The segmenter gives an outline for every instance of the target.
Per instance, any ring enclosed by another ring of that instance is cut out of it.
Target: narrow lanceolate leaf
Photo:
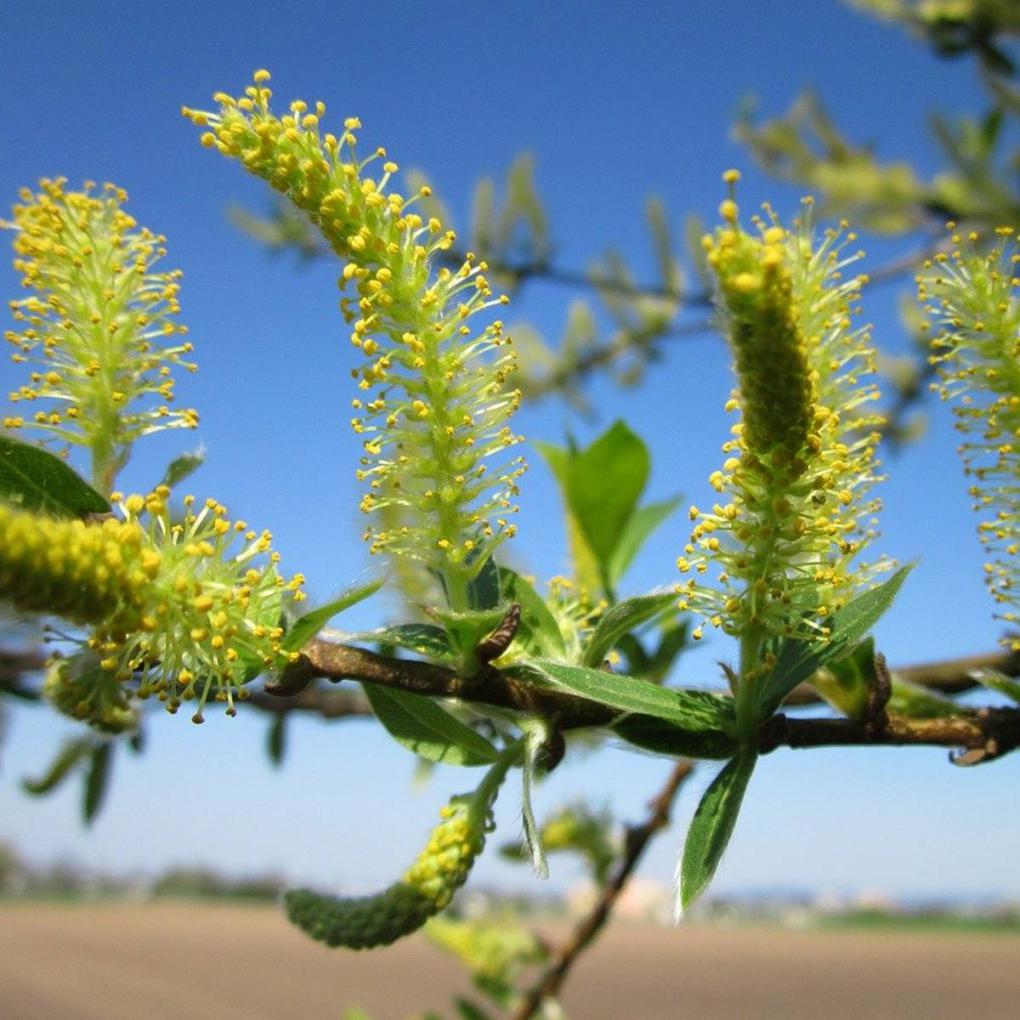
[[[1007,697],[1016,703],[1020,705],[1020,682],[999,672],[991,670],[984,670],[974,674],[974,679],[983,686]]]
[[[650,462],[647,446],[621,421],[617,421],[587,448],[570,458],[567,470],[567,496],[582,531],[604,572],[612,555],[645,487],[650,469]]]
[[[282,763],[286,746],[286,715],[281,713],[271,722],[267,737],[267,753],[271,764],[278,768]]]
[[[500,594],[500,586],[499,569],[492,557],[488,557],[482,565],[477,574],[468,585],[468,599],[471,610],[487,610],[496,608],[499,604]]]
[[[372,684],[364,684],[364,690],[375,714],[385,728],[400,744],[421,757],[434,762],[465,766],[488,765],[497,759],[498,752],[489,741],[428,698]]]
[[[610,582],[614,587],[622,578],[638,553],[652,533],[680,506],[683,499],[679,496],[668,500],[649,504],[636,510],[629,519],[609,560],[607,569]]]
[[[0,436],[0,498],[26,509],[61,517],[83,517],[92,513],[108,513],[111,509],[107,501],[81,478],[63,461],[49,452],[6,436]]]
[[[49,768],[39,779],[22,779],[22,788],[28,793],[34,795],[43,795],[52,791],[68,776],[75,767],[89,755],[95,745],[94,741],[87,737],[66,742]]]
[[[385,579],[378,579],[367,584],[351,588],[336,599],[303,615],[294,622],[282,640],[282,646],[285,651],[298,651],[333,618],[345,610],[371,596],[383,585]]]
[[[458,654],[446,632],[442,628],[427,624],[407,624],[367,631],[344,634],[344,640],[349,643],[364,644],[373,644],[405,649],[433,659],[449,659]]]
[[[540,829],[536,821],[532,805],[532,792],[538,762],[542,748],[548,736],[548,732],[545,724],[537,721],[526,723],[525,754],[522,766],[522,821],[525,843],[528,849],[533,870],[539,878],[548,878],[548,869]]]
[[[611,608],[602,616],[589,639],[583,653],[583,664],[590,667],[599,667],[620,638],[635,628],[676,606],[676,594],[669,592],[652,594],[628,599]]]
[[[709,885],[732,835],[746,788],[756,762],[756,755],[746,750],[730,761],[721,771],[706,791],[696,811],[686,838],[680,872],[680,910],[687,910]]]
[[[197,450],[180,455],[170,462],[160,483],[172,489],[189,477],[205,462],[205,451],[201,447]]]
[[[570,666],[547,661],[532,663],[551,682],[585,698],[625,712],[637,713],[671,722],[684,729],[695,731],[714,731],[729,732],[733,724],[733,711],[731,701],[707,692],[663,688],[635,678],[580,666]]]
[[[106,741],[92,750],[89,769],[85,782],[82,806],[84,825],[90,825],[98,814],[103,804],[108,790],[114,745]]]
[[[503,603],[515,603],[521,606],[520,623],[515,640],[524,647],[540,655],[554,657],[564,655],[566,650],[562,634],[556,620],[544,601],[531,584],[516,572],[501,566],[499,572]]]
[[[873,639],[867,638],[852,649],[849,654],[832,661],[812,675],[810,682],[828,703],[848,717],[856,719],[863,718],[867,712],[870,692],[875,682],[876,677],[874,657],[875,653]]]
[[[700,759],[728,759],[736,753],[739,744],[728,730],[691,730],[649,715],[629,714],[612,725],[612,731],[629,743],[648,751],[672,757],[686,757]]]
[[[853,646],[862,640],[890,607],[913,564],[903,567],[880,585],[860,595],[831,616],[829,638],[825,641],[808,641],[785,639],[779,643],[776,664],[759,688],[758,695],[762,718],[772,714],[790,691],[828,662],[844,658]]]

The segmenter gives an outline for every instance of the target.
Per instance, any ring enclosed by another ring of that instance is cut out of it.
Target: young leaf
[[[874,644],[872,638],[867,638],[852,649],[850,653],[815,672],[809,680],[827,702],[850,719],[864,718],[868,708],[869,694],[875,681]]]
[[[538,760],[543,746],[548,736],[548,730],[544,723],[537,721],[529,721],[525,726],[525,750],[522,768],[522,818],[524,838],[531,860],[533,870],[537,876],[544,879],[548,877],[548,867],[542,843],[541,833],[534,814],[531,797]]]
[[[774,712],[789,692],[826,663],[844,657],[851,648],[865,637],[891,605],[908,573],[912,568],[912,564],[901,568],[883,583],[875,588],[864,592],[833,615],[829,621],[830,633],[828,640],[815,642],[786,639],[779,644],[775,666],[759,687],[758,696],[761,717],[765,718]]]
[[[638,626],[676,606],[676,594],[671,592],[636,597],[624,601],[611,608],[602,616],[591,635],[584,650],[582,664],[594,668],[601,666],[606,656],[623,636]]]
[[[458,1020],[492,1020],[492,1016],[483,1010],[473,1002],[463,997],[456,997],[455,1004],[458,1011]],[[440,1020],[437,1016],[436,1020]]]
[[[629,743],[655,753],[675,757],[685,757],[701,759],[730,759],[736,752],[739,744],[730,733],[722,730],[690,730],[651,716],[639,714],[629,714],[612,725],[612,730]]]
[[[629,519],[609,560],[607,570],[610,583],[615,587],[621,579],[648,538],[681,504],[682,498],[678,496],[668,500],[649,504],[636,510]]]
[[[26,793],[37,796],[47,794],[57,787],[83,759],[89,755],[95,746],[95,742],[88,736],[65,743],[45,774],[36,780],[22,779],[22,787]]]
[[[621,421],[617,421],[585,450],[570,458],[567,468],[567,494],[571,507],[580,527],[604,573],[608,576],[608,564],[645,487],[650,469],[650,458],[644,442]]]
[[[469,660],[478,646],[502,621],[506,614],[503,608],[483,610],[471,610],[460,612],[444,609],[434,609],[430,613],[444,625],[448,638],[455,650]]]
[[[744,751],[728,763],[716,777],[705,793],[696,811],[686,837],[680,872],[680,910],[687,910],[707,887],[715,872],[732,835],[744,794],[756,761],[756,755],[749,751]]]
[[[992,670],[982,670],[974,674],[974,679],[983,686],[1005,696],[1014,702],[1020,705],[1020,682],[1000,672]]]
[[[889,715],[928,719],[939,718],[965,717],[972,714],[972,710],[935,691],[900,679],[893,675],[891,693],[886,709]]]
[[[104,742],[94,747],[91,753],[89,770],[85,782],[82,805],[83,819],[86,826],[91,825],[101,808],[108,789],[114,746],[112,742]]]
[[[383,585],[385,579],[380,579],[349,589],[336,599],[319,608],[311,611],[298,618],[291,626],[282,640],[282,646],[285,651],[297,651],[321,630],[330,620],[343,611],[371,596]]]
[[[572,666],[541,660],[531,664],[545,677],[554,683],[590,700],[624,711],[642,714],[671,722],[683,729],[695,732],[717,732],[728,733],[732,731],[734,717],[732,701],[707,692],[664,688],[630,677],[581,666]]]
[[[280,712],[271,723],[267,736],[267,753],[271,764],[278,768],[282,763],[286,745],[286,715]]]
[[[42,449],[0,434],[0,497],[27,510],[37,511],[60,517],[83,517],[93,513],[98,514],[109,513],[111,509],[107,501],[81,478],[61,459]]]
[[[428,698],[373,684],[364,684],[364,691],[378,719],[398,743],[427,760],[454,765],[471,766],[490,764],[498,758],[498,752],[486,739]]]
[[[516,638],[525,647],[543,656],[563,656],[566,652],[564,641],[558,624],[544,601],[528,581],[514,571],[500,566],[499,575],[503,603],[516,603],[521,606],[521,618]]]
[[[205,462],[205,451],[201,447],[197,450],[180,455],[170,462],[160,483],[172,489],[189,477]]]
[[[561,448],[551,444],[535,440],[532,445],[547,463],[559,486],[564,508],[564,514],[574,577],[579,586],[590,591],[597,591],[602,581],[595,556],[581,528],[571,503],[568,484],[570,463],[577,454],[573,448]]]
[[[428,624],[416,623],[345,634],[344,639],[348,642],[363,644],[375,644],[406,649],[433,659],[449,659],[456,656],[456,650],[451,643],[446,631],[439,627]]]
[[[478,573],[468,584],[468,601],[472,610],[487,610],[496,608],[499,604],[500,596],[500,588],[499,569],[492,558],[488,557],[482,565]]]

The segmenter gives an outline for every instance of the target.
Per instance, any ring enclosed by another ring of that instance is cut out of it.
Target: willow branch
[[[490,666],[474,677],[463,677],[446,667],[422,661],[389,658],[359,648],[313,639],[302,651],[300,658],[284,672],[281,687],[289,692],[300,689],[317,676],[336,681],[347,679],[399,689],[420,696],[449,698],[516,711],[548,719],[561,731],[580,728],[605,728],[626,714],[580,696],[530,682]],[[760,749],[763,753],[784,747],[929,745],[976,751],[976,761],[997,757],[1020,746],[1020,709],[984,709],[961,716],[937,719],[889,718],[876,726],[875,720],[859,721],[838,718],[798,719],[777,716],[763,726]],[[994,657],[980,656],[958,661],[954,669],[946,662],[899,672],[923,677],[922,670],[930,670],[932,679],[960,682],[962,661],[964,674],[998,660]],[[1001,663],[1015,669],[1016,663],[1009,659]]]
[[[968,750],[955,759],[954,763],[971,765],[994,759],[1020,747],[1020,709],[986,709],[967,716],[927,719],[912,719],[890,715],[877,726],[874,720],[855,720],[840,718],[794,719],[781,714],[773,717],[762,728],[759,749],[764,754],[781,747],[796,749],[842,746],[938,746]]]
[[[612,709],[571,694],[531,684],[495,668],[485,668],[475,677],[462,677],[451,669],[424,661],[399,659],[380,655],[360,648],[313,639],[302,650],[300,658],[285,670],[283,680],[287,687],[322,676],[333,681],[347,679],[400,689],[408,693],[431,697],[460,699],[464,701],[527,713],[553,720],[560,730],[606,726],[621,714]]]
[[[692,772],[693,767],[690,762],[681,760],[675,764],[664,787],[649,803],[649,814],[642,824],[627,829],[623,854],[592,909],[575,928],[570,938],[553,953],[551,961],[540,978],[524,997],[512,1015],[511,1020],[529,1020],[538,1013],[546,1000],[556,998],[573,964],[595,939],[606,924],[617,901],[649,844],[657,833],[668,826],[672,804],[682,784]]]

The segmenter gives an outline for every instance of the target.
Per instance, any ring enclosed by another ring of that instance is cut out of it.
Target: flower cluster
[[[305,890],[287,892],[285,901],[290,919],[312,937],[329,945],[360,949],[389,944],[421,927],[430,918],[448,906],[455,892],[466,881],[475,859],[483,850],[486,830],[491,824],[489,812],[497,789],[487,789],[484,784],[479,792],[469,798],[456,798],[441,809],[441,823],[432,831],[428,843],[401,879],[377,895],[354,898],[337,898]]]
[[[89,642],[101,656],[101,667],[124,680],[135,679],[139,697],[155,693],[173,712],[182,701],[198,700],[194,721],[201,721],[203,707],[210,696],[228,703],[228,713],[233,714],[233,695],[255,674],[282,662],[280,618],[285,591],[300,602],[304,577],[298,573],[288,583],[276,570],[280,555],[271,549],[272,533],[252,531],[244,520],[229,521],[226,507],[210,497],[196,509],[194,497],[184,496],[185,515],[179,523],[170,516],[168,487],[160,486],[147,496],[113,494],[125,520],[143,530],[142,568],[148,577],[144,613],[135,629],[103,628]]]
[[[982,518],[977,528],[989,558],[984,567],[987,584],[996,603],[1004,609],[998,617],[1014,625],[1020,621],[1020,577],[1017,566],[1020,553],[1020,517],[1016,492],[1020,471],[1020,302],[1018,298],[1020,254],[1011,228],[1001,228],[999,243],[983,250],[978,247],[979,236],[952,234],[953,249],[926,263],[918,281],[920,300],[928,302],[941,328],[933,340],[932,358],[941,379],[933,385],[943,400],[953,400],[958,429],[966,437],[960,449],[968,476],[975,480],[969,491]],[[1013,650],[1020,650],[1020,638],[1007,639]]]
[[[281,118],[270,110],[269,72],[259,70],[241,99],[217,92],[218,112],[183,111],[196,125],[206,128],[201,142],[236,160],[280,191],[307,214],[345,264],[339,286],[356,290],[340,302],[351,331],[351,342],[366,360],[354,373],[361,393],[354,401],[353,429],[366,438],[359,478],[369,484],[361,506],[368,514],[397,508],[365,531],[372,550],[419,560],[443,576],[452,605],[463,606],[467,582],[497,544],[516,530],[509,521],[524,460],[504,452],[521,441],[506,422],[520,402],[520,392],[506,388],[514,363],[502,322],[496,320],[475,333],[467,320],[507,299],[494,297],[482,264],[469,252],[457,267],[436,265],[448,258],[455,238],[435,217],[426,220],[413,206],[430,192],[427,187],[407,198],[390,187],[397,167],[380,147],[363,159],[357,153],[358,118],[348,118],[339,136],[320,130],[325,106],[296,100]]]
[[[14,210],[14,265],[30,295],[10,303],[18,329],[5,332],[5,339],[14,346],[13,361],[38,364],[27,383],[9,395],[14,404],[45,401],[48,406],[27,417],[16,415],[4,417],[4,428],[30,427],[91,451],[94,484],[108,494],[137,437],[168,428],[197,426],[195,410],[172,410],[174,383],[171,370],[178,365],[192,372],[196,366],[185,359],[193,345],[173,340],[187,329],[173,320],[178,313],[179,271],[157,272],[153,266],[165,255],[164,238],[142,227],[122,208],[127,193],[108,183],[98,194],[91,182],[81,191],[65,191],[65,179],[41,180],[38,194],[24,189]]]
[[[184,701],[197,700],[196,722],[210,697],[225,701],[232,714],[234,696],[256,673],[284,662],[280,618],[285,592],[303,600],[301,574],[287,582],[277,573],[278,554],[271,550],[271,534],[252,531],[244,521],[229,522],[223,505],[210,498],[196,511],[193,497],[185,497],[185,515],[179,522],[170,516],[168,487],[161,486],[147,496],[113,494],[124,520],[109,519],[97,525],[52,520],[0,504],[0,596],[23,610],[51,613],[93,627],[83,658],[94,661],[102,675],[92,677],[92,696],[83,690],[87,674],[79,660],[73,672],[54,674],[55,690],[74,681],[76,703],[106,697],[109,679],[129,685],[137,697],[158,696],[172,712]]]
[[[752,628],[765,634],[818,638],[828,632],[824,620],[885,565],[854,562],[875,533],[873,515],[880,505],[869,493],[877,478],[875,455],[880,417],[866,409],[879,393],[867,376],[874,370],[867,329],[852,327],[851,316],[864,276],[843,279],[842,270],[860,256],[844,254],[854,235],[829,230],[817,245],[810,224],[810,201],[792,231],[783,227],[770,209],[765,220],[755,218],[755,234],[742,229],[733,195],[719,209],[725,224],[703,240],[708,261],[717,278],[719,315],[733,352],[738,387],[725,407],[742,414],[723,450],[728,459],[708,480],[720,498],[709,512],[690,507],[693,531],[677,566],[691,577],[680,585],[681,607],[694,609],[731,634],[744,635]],[[701,580],[713,564],[718,572],[713,584]],[[739,177],[733,170],[724,177],[732,185]]]

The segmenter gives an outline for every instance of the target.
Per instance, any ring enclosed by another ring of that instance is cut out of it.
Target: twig
[[[596,938],[606,923],[618,899],[649,844],[656,834],[668,825],[672,804],[681,786],[693,770],[692,763],[679,760],[674,766],[664,787],[649,804],[650,813],[642,824],[627,829],[623,854],[591,911],[575,928],[568,941],[555,950],[551,962],[540,978],[526,994],[513,1013],[511,1020],[527,1020],[536,1015],[546,1000],[557,997],[572,966],[580,955]]]
[[[972,765],[992,760],[1020,747],[1020,709],[985,709],[966,716],[920,719],[889,716],[878,729],[872,720],[855,720],[840,718],[794,719],[781,714],[773,717],[762,728],[759,750],[765,754],[783,746],[795,749],[840,746],[912,746],[924,745],[966,749],[971,753],[952,758],[955,764]]]
[[[958,694],[978,686],[973,674],[988,670],[1013,677],[1020,676],[1020,652],[1006,651],[997,651],[986,654],[895,668],[891,670],[894,677],[926,688],[948,694]],[[819,703],[823,700],[816,690],[808,684],[801,684],[784,700],[787,707]]]

